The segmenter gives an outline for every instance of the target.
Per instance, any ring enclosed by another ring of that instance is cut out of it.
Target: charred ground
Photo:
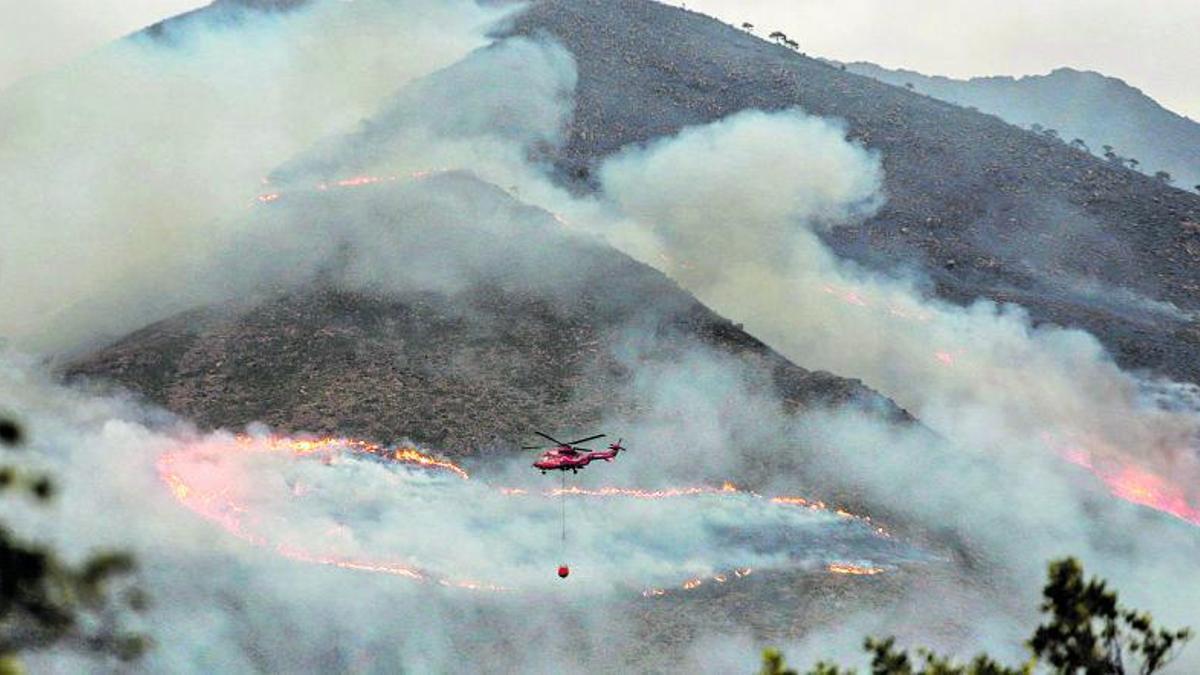
[[[280,287],[257,301],[196,310],[151,325],[67,365],[68,376],[115,383],[208,428],[238,428],[258,420],[283,431],[353,435],[389,444],[405,437],[456,455],[473,455],[515,446],[533,429],[593,429],[606,415],[633,412],[638,404],[631,393],[634,368],[683,358],[691,349],[731,358],[751,381],[769,382],[770,394],[794,409],[855,403],[897,421],[911,419],[904,411],[856,381],[798,367],[731,322],[714,313],[664,275],[592,239],[563,232],[547,213],[521,233],[501,235],[462,225],[460,235],[513,265],[476,270],[464,288],[405,291],[345,288],[324,275],[299,286]],[[446,176],[426,182],[482,190],[494,205],[520,206],[501,191],[461,176]],[[367,204],[392,192],[418,190],[418,186],[380,187],[343,195],[312,195],[321,202],[348,199]],[[395,264],[415,266],[451,264],[435,252],[429,261],[408,250]],[[526,266],[515,262],[524,247],[543,246],[548,256]],[[539,272],[563,281],[547,283],[535,279]]]
[[[563,180],[584,191],[593,187],[589,172],[605,158],[630,143],[641,143],[750,108],[770,110],[799,106],[808,113],[845,120],[848,136],[881,153],[886,180],[887,205],[865,223],[834,229],[826,238],[838,253],[885,271],[915,270],[941,297],[964,304],[978,297],[1024,305],[1036,321],[1081,327],[1099,336],[1123,367],[1148,369],[1186,381],[1200,381],[1200,326],[1191,313],[1200,308],[1200,197],[986,115],[850,73],[776,45],[705,16],[646,0],[546,0],[536,3],[512,28],[520,34],[549,33],[574,52],[579,70],[575,116],[568,142],[556,158]],[[1179,313],[1147,303],[1148,298],[1175,305]]]

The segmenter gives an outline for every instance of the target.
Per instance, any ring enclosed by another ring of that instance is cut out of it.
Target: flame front
[[[1125,501],[1165,513],[1200,527],[1200,506],[1194,505],[1182,487],[1147,469],[1127,461],[1115,459],[1103,462],[1095,460],[1092,453],[1076,445],[1063,444],[1050,434],[1045,434],[1044,439],[1055,447],[1062,458],[1089,471],[1106,485],[1111,494]]]
[[[883,567],[869,566],[863,566],[847,563],[832,563],[827,566],[827,570],[832,573],[837,574],[856,576],[872,576],[884,573],[886,571]]]
[[[189,478],[183,469],[189,462],[199,466],[210,466],[211,459],[205,452],[277,453],[297,457],[318,457],[330,465],[343,453],[366,455],[454,475],[468,481],[470,474],[449,459],[433,456],[410,446],[393,448],[358,439],[335,437],[299,438],[237,435],[226,445],[186,446],[158,457],[157,470],[161,481],[178,502],[241,540],[295,561],[331,566],[349,570],[386,574],[447,587],[484,591],[512,590],[499,585],[474,580],[448,578],[401,561],[364,559],[321,553],[296,545],[271,542],[233,486],[206,473]],[[554,489],[531,494],[546,498],[565,496],[658,500],[709,495],[737,495],[760,499],[765,497],[725,481],[721,486],[693,486],[650,490],[620,487]],[[870,524],[878,535],[887,537],[886,531],[874,525],[869,518],[841,509],[832,509],[822,502],[795,496],[781,496],[768,499],[770,503],[826,512],[841,518],[853,519]],[[709,583],[721,584],[748,576],[753,571],[748,567],[684,580],[677,588],[681,590],[693,590]],[[522,488],[499,488],[500,493],[509,496],[531,496],[530,491]],[[642,592],[645,597],[667,595],[668,589],[652,588]],[[292,496],[303,496],[309,492],[305,485],[291,485]],[[847,574],[850,566],[829,566],[829,572]]]

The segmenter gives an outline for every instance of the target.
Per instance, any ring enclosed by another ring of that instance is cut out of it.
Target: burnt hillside
[[[746,379],[792,408],[850,403],[864,406],[893,419],[910,419],[904,412],[857,381],[797,367],[727,320],[713,313],[664,275],[592,239],[564,231],[550,215],[523,206],[498,189],[465,176],[448,174],[406,184],[286,195],[269,208],[311,216],[328,209],[335,229],[343,229],[360,212],[379,214],[404,209],[415,215],[388,220],[388,228],[407,229],[394,264],[411,269],[457,267],[467,283],[444,288],[381,289],[336,282],[336,256],[314,280],[280,286],[263,299],[184,313],[142,329],[67,366],[67,375],[114,382],[204,426],[234,428],[259,420],[281,430],[353,435],[388,443],[407,437],[459,455],[510,448],[533,429],[591,429],[607,415],[638,410],[632,371],[647,363],[673,363],[695,349],[733,359]],[[429,213],[445,203],[444,193],[461,202],[470,194],[480,209],[437,221],[438,235],[429,234]],[[479,224],[478,213],[507,212],[522,214],[520,229],[491,230]],[[487,255],[472,257],[470,242]],[[457,251],[458,261],[445,256],[446,249]]]
[[[766,41],[703,15],[647,0],[538,0],[506,30],[516,34],[550,35],[574,53],[579,72],[575,114],[567,142],[555,158],[562,181],[584,191],[591,186],[590,168],[629,143],[640,143],[749,108],[772,110],[798,106],[810,113],[844,120],[849,136],[880,152],[886,175],[887,204],[872,219],[828,233],[827,240],[838,253],[884,271],[916,271],[940,297],[963,304],[981,297],[1028,307],[1034,321],[1081,327],[1098,336],[1124,367],[1149,369],[1181,380],[1200,382],[1200,322],[1200,197],[999,119],[846,71]],[[208,7],[164,23],[204,18],[236,22],[245,11],[275,11],[305,4],[305,0],[219,0]]]
[[[575,54],[580,74],[573,128],[558,161],[564,179],[586,189],[590,168],[628,143],[639,143],[748,108],[776,109],[799,106],[810,113],[845,120],[849,136],[880,152],[886,173],[887,206],[864,224],[836,229],[827,239],[839,253],[885,270],[916,266],[941,296],[962,303],[981,296],[1024,304],[1036,320],[1082,327],[1098,335],[1125,367],[1150,368],[1184,380],[1200,381],[1200,327],[1189,313],[1200,307],[1200,198],[988,116],[840,70],[701,15],[645,0],[544,0],[535,4],[511,29],[517,33],[553,35]],[[1147,300],[1174,304],[1180,312]]]
[[[1069,143],[1081,139],[1094,155],[1104,156],[1104,146],[1111,146],[1116,155],[1138,161],[1130,167],[1150,175],[1165,169],[1173,178],[1173,184],[1190,191],[1200,180],[1200,123],[1168,110],[1142,91],[1118,78],[1091,71],[1058,68],[1045,75],[977,77],[963,80],[939,76],[930,76],[908,70],[891,70],[866,62],[846,64],[848,70],[897,86],[912,86],[915,90],[958,105],[974,107],[1023,128],[1038,125]]]

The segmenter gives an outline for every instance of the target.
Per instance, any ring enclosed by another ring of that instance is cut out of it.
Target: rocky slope
[[[703,15],[645,0],[538,0],[511,25],[510,32],[554,36],[574,54],[579,71],[574,118],[566,144],[555,157],[560,179],[580,191],[595,187],[588,172],[604,158],[630,143],[640,143],[749,108],[776,109],[798,106],[810,113],[844,120],[849,136],[880,152],[886,175],[887,204],[866,223],[835,229],[826,239],[841,254],[881,270],[915,272],[941,297],[964,304],[981,297],[1024,305],[1035,321],[1081,327],[1097,335],[1124,368],[1147,369],[1179,380],[1200,382],[1200,323],[1200,197],[992,116],[881,83],[775,45]],[[302,4],[302,0],[221,0],[199,13],[234,21],[248,7],[273,11]]]
[[[633,389],[633,370],[648,363],[666,363],[696,349],[734,359],[749,381],[766,382],[769,393],[793,407],[855,403],[900,420],[908,415],[855,381],[800,368],[707,308],[660,273],[596,241],[564,233],[549,214],[529,215],[522,231],[497,233],[474,225],[470,216],[438,225],[441,237],[463,236],[506,263],[502,269],[444,258],[441,248],[430,248],[426,261],[413,245],[393,263],[410,267],[462,265],[469,282],[462,286],[397,291],[348,287],[326,278],[277,290],[259,302],[193,311],[146,327],[67,366],[68,375],[117,383],[204,426],[234,428],[259,420],[282,430],[359,436],[386,443],[408,437],[460,456],[511,448],[536,429],[590,431],[608,415],[635,411],[640,402]],[[351,202],[374,214],[393,207],[394,192],[404,197],[406,207],[421,212],[430,207],[416,189],[471,190],[487,212],[523,208],[504,193],[468,177],[449,175],[423,181],[423,186],[375,186],[340,194],[290,195],[280,202],[300,201],[299,212],[314,213],[326,202],[339,217],[352,218]],[[417,229],[413,234],[428,245],[431,236]],[[544,285],[537,275],[561,279]],[[419,216],[413,223],[423,229],[428,221]]]
[[[1186,190],[1193,190],[1200,181],[1200,123],[1167,110],[1143,92],[1119,79],[1090,71],[1059,68],[1045,75],[1034,75],[1017,78],[1004,76],[978,77],[965,80],[928,75],[904,69],[892,70],[867,62],[846,63],[846,70],[901,87],[912,87],[915,91],[952,103],[998,116],[1011,124],[1027,128],[1036,125],[1046,130],[1054,130],[1065,143],[1080,139],[1095,154],[1103,156],[1105,146],[1111,146],[1116,155],[1138,160],[1137,169],[1150,176],[1164,170],[1170,174],[1174,184]]]
[[[1097,335],[1125,367],[1146,368],[1186,381],[1200,381],[1200,328],[1191,312],[1200,308],[1200,197],[989,116],[859,76],[765,41],[704,16],[646,0],[542,0],[515,23],[514,32],[552,34],[575,54],[580,74],[571,137],[558,159],[563,179],[587,190],[591,166],[628,143],[639,143],[748,108],[776,109],[798,106],[813,114],[844,119],[849,136],[882,153],[888,203],[877,215],[860,225],[835,229],[827,238],[839,253],[885,270],[916,267],[943,298],[966,303],[979,296],[1024,304],[1036,320],[1086,328]]]

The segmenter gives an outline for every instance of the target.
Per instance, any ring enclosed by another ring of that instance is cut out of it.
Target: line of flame
[[[259,547],[270,548],[283,557],[302,562],[333,566],[350,570],[389,574],[423,582],[432,582],[447,587],[486,591],[509,591],[506,587],[473,580],[444,578],[408,565],[385,561],[369,561],[317,554],[297,547],[280,544],[272,545],[265,537],[248,531],[241,517],[247,510],[224,491],[201,493],[185,482],[174,469],[174,463],[183,457],[185,450],[161,454],[156,464],[160,479],[178,501],[190,510],[215,523],[238,538]],[[469,474],[450,460],[429,455],[411,447],[393,449],[363,440],[343,437],[291,438],[277,435],[255,436],[242,434],[233,437],[234,447],[247,451],[288,453],[298,457],[322,455],[331,463],[336,455],[348,451],[452,473],[464,480],[469,480]],[[570,495],[594,497],[616,497],[657,500],[700,495],[739,494],[761,499],[762,495],[725,481],[720,487],[696,486],[650,490],[617,487],[552,489],[539,493],[547,497]],[[868,516],[860,516],[841,509],[830,509],[824,502],[793,496],[771,497],[772,503],[835,513],[841,517],[872,524],[877,534],[884,537],[890,536],[884,529],[873,525]],[[686,580],[680,585],[680,590],[694,590],[708,581],[719,583],[748,576],[753,570],[747,566],[730,572]],[[531,494],[526,488],[501,488],[501,493],[514,496]],[[666,589],[648,589],[642,593],[647,597],[666,594]],[[839,573],[848,566],[831,565],[829,571]]]
[[[383,183],[417,180],[422,180],[433,175],[446,172],[446,169],[415,170],[407,174],[399,175],[359,175],[327,182],[323,181],[316,184],[314,188],[319,191],[327,191],[333,188],[351,188]],[[270,192],[257,195],[256,201],[262,203],[270,203],[278,200],[284,195],[280,192]],[[264,184],[269,182],[264,178]]]

